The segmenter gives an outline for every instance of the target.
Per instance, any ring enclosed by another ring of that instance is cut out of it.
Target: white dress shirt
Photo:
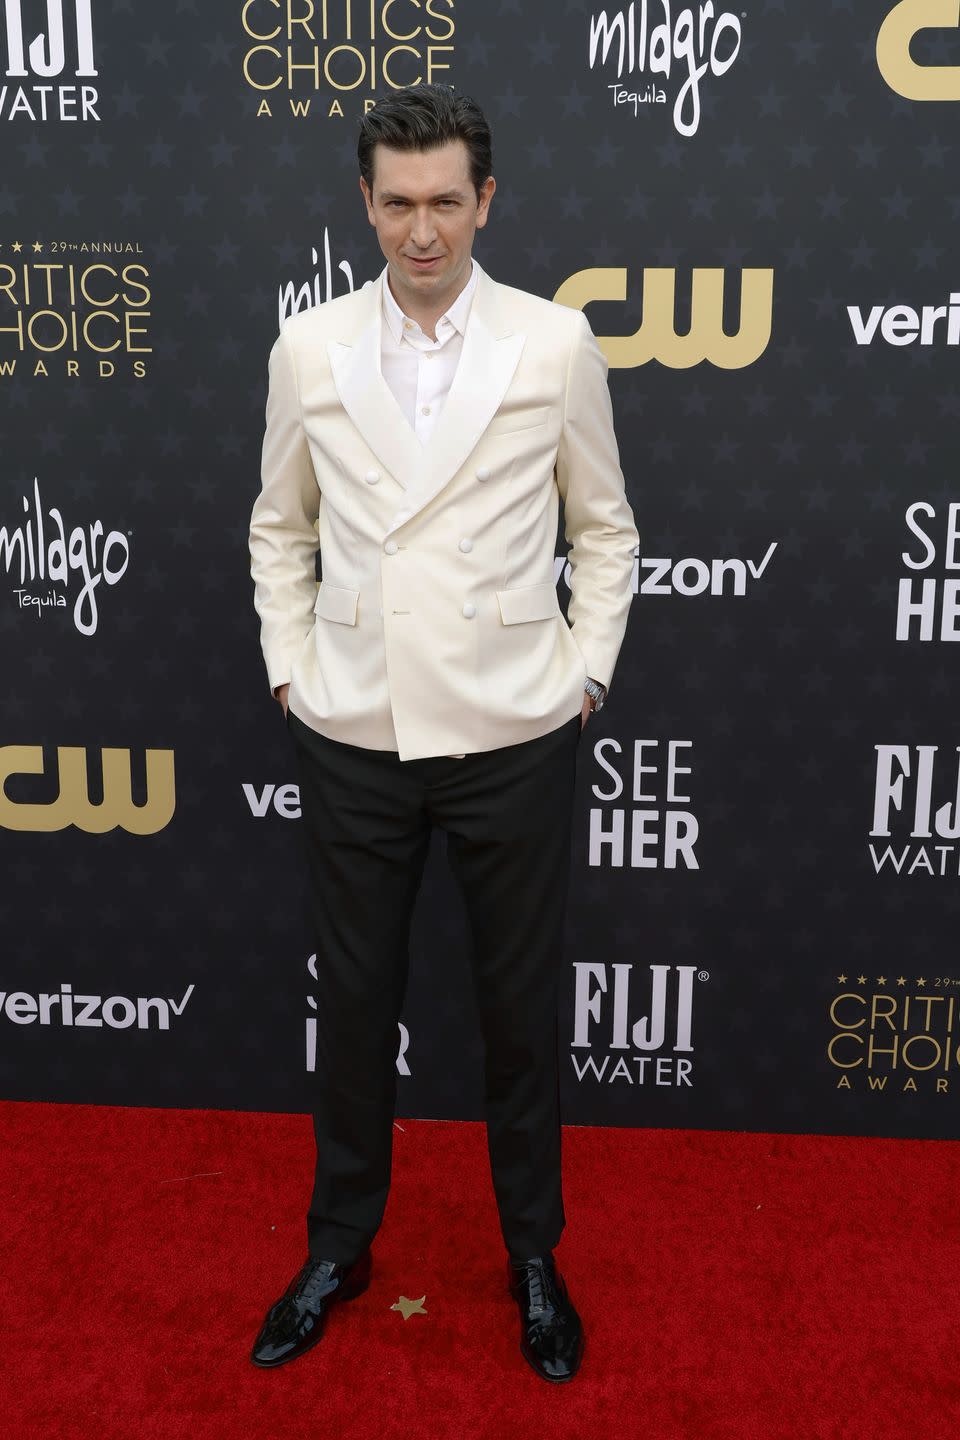
[[[382,288],[384,322],[381,327],[381,372],[421,445],[428,443],[455,376],[461,353],[467,319],[478,276],[476,262],[471,258],[471,273],[467,284],[435,324],[436,340],[431,339],[417,322],[404,313],[392,293],[387,276],[388,266],[384,270]],[[394,524],[406,515],[406,510],[400,509],[394,518]],[[466,758],[462,753],[447,758]]]
[[[464,288],[436,323],[436,340],[431,339],[417,322],[404,313],[391,291],[385,266],[382,289],[384,322],[381,328],[381,367],[383,376],[421,444],[428,443],[454,378],[459,362],[467,319],[478,276],[476,264],[471,257],[471,275]]]

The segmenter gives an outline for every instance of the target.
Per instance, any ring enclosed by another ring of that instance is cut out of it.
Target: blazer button
[[[398,543],[391,539],[386,541],[383,548],[386,554],[392,555],[398,552]]]
[[[378,471],[374,469],[366,471],[364,478],[368,484],[374,484],[378,482],[380,475]]]
[[[477,612],[477,606],[471,602],[465,602],[462,608],[462,613],[465,618],[474,618]]]
[[[476,477],[479,481],[484,482],[490,478],[491,472],[488,466],[480,466],[476,472]]]
[[[464,537],[459,542],[459,550],[462,552],[467,553],[471,551],[473,547],[473,543],[472,539]]]

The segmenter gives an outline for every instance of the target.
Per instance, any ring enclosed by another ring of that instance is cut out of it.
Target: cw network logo
[[[739,327],[734,334],[724,333],[723,322],[725,271],[721,268],[694,268],[692,272],[691,317],[688,333],[678,335],[675,324],[676,272],[673,268],[647,267],[643,270],[643,320],[632,336],[596,336],[611,368],[633,368],[655,360],[670,368],[685,369],[707,360],[717,367],[730,370],[744,368],[755,362],[767,349],[772,331],[773,269],[751,268],[742,270]],[[582,269],[563,282],[553,297],[555,302],[582,310],[593,301],[625,301],[627,297],[627,268],[612,267]]]
[[[911,56],[911,41],[922,30],[944,29],[957,30],[960,25],[960,3],[956,0],[901,0],[887,15],[879,30],[876,45],[877,63],[883,79],[894,92],[909,100],[924,101],[960,101],[960,64],[931,66],[918,64]]]
[[[35,5],[24,7],[23,0],[5,0],[2,22],[6,53],[6,78],[14,80],[35,78],[43,83],[0,87],[0,120],[22,119],[44,122],[53,119],[70,122],[102,119],[95,109],[99,98],[96,86],[61,83],[58,78],[67,73],[79,80],[98,75],[94,56],[91,0],[75,0],[65,7],[63,0],[45,0],[47,28],[32,32],[32,15],[42,7]],[[28,9],[26,33],[24,27],[24,8]]]
[[[156,833],[170,823],[175,809],[174,751],[145,749],[146,797],[142,804],[134,802],[131,754],[130,749],[110,748],[90,752],[84,747],[57,746],[58,789],[54,799],[44,800],[11,797],[8,783],[24,776],[46,776],[43,746],[37,745],[10,745],[0,748],[0,827],[19,832],[56,832],[72,826],[89,834],[103,834],[118,827],[136,836]],[[102,799],[90,799],[90,762],[99,752],[102,783]]]

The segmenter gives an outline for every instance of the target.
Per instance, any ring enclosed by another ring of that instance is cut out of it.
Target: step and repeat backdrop
[[[581,0],[184,0],[157,9],[128,0],[7,0],[0,22],[3,172],[0,176],[0,392],[4,401],[0,549],[2,923],[0,1085],[8,1098],[305,1112],[311,1107],[317,942],[309,933],[293,751],[263,670],[247,552],[247,520],[258,489],[269,349],[284,316],[364,285],[384,264],[357,185],[356,120],[388,88],[434,80],[475,96],[493,126],[497,193],[474,253],[493,277],[584,310],[606,354],[626,483],[640,533],[630,623],[608,703],[581,742],[560,1035],[564,1116],[573,1123],[952,1137],[960,1094],[958,683],[960,624],[960,267],[960,8],[956,0],[748,0],[745,8],[648,0],[602,9]],[[481,1050],[470,980],[469,934],[437,834],[411,933],[410,988],[397,1043],[402,1115],[481,1116]],[[562,603],[569,593],[562,532],[555,562]]]

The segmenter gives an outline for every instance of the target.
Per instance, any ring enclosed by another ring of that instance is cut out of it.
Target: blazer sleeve
[[[319,544],[317,526],[320,492],[302,422],[295,365],[285,321],[268,358],[268,384],[261,468],[261,489],[252,509],[249,532],[250,569],[254,585],[254,603],[261,622],[260,639],[271,691],[290,680],[292,663],[314,623],[313,609],[316,602],[315,557]]]
[[[575,337],[567,367],[563,422],[556,464],[557,485],[564,502],[565,535],[570,545],[571,593],[567,613],[573,635],[586,662],[588,675],[609,687],[623,638],[632,596],[632,579],[639,536],[625,491],[607,381],[608,363],[584,315],[578,311]]]

